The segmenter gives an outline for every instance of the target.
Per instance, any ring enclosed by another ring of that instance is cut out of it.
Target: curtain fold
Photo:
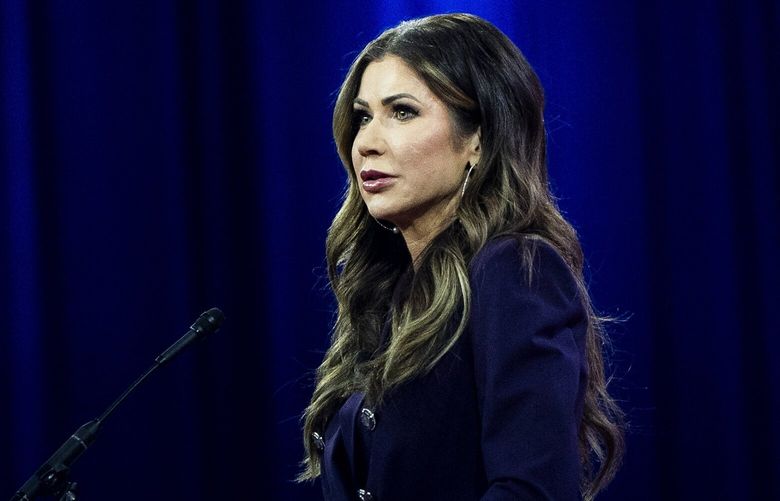
[[[331,137],[331,114],[338,87],[357,51],[384,29],[404,19],[445,11],[468,11],[485,17],[510,35],[536,69],[546,89],[551,184],[561,206],[581,234],[595,306],[625,320],[612,327],[611,385],[631,422],[625,466],[601,499],[780,499],[775,479],[780,475],[780,330],[777,325],[780,242],[780,9],[775,1],[721,2],[381,2],[357,7],[349,2],[310,4],[262,2],[33,2],[9,0],[0,4],[0,375],[0,497],[9,496],[80,424],[96,416],[207,308],[219,306],[227,317],[222,331],[187,352],[141,387],[106,424],[96,443],[72,471],[85,499],[319,499],[319,486],[293,484],[302,454],[299,417],[311,394],[315,369],[327,347],[334,306],[327,288],[323,242],[347,181]]]

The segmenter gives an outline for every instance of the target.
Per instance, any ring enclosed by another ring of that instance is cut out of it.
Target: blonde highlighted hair
[[[583,305],[589,317],[586,345],[589,376],[579,437],[582,468],[581,491],[589,500],[611,480],[620,465],[623,449],[622,412],[608,393],[601,347],[606,343],[602,319],[594,313],[583,279],[583,254],[575,231],[561,214],[547,184],[546,139],[543,118],[544,95],[538,77],[516,46],[496,27],[479,17],[465,14],[445,14],[404,22],[370,42],[354,61],[340,89],[333,116],[333,134],[349,180],[343,202],[330,228],[326,244],[329,279],[339,306],[330,347],[317,373],[313,397],[303,416],[306,454],[299,480],[315,479],[320,473],[319,456],[310,438],[313,431],[321,431],[349,394],[365,390],[368,399],[378,403],[387,391],[429,371],[463,333],[468,319],[471,295],[468,278],[468,264],[489,238],[501,235],[528,235],[545,240],[561,254],[579,283]],[[405,301],[393,303],[392,292],[395,284],[412,263],[402,238],[376,225],[363,203],[351,162],[351,147],[357,131],[352,109],[365,67],[389,54],[403,59],[448,107],[457,136],[467,137],[481,127],[480,166],[473,171],[453,222],[436,236],[420,256]],[[381,328],[390,318],[392,331],[387,349],[379,350]]]

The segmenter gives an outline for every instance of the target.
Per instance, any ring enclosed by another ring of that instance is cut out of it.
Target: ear
[[[475,132],[467,142],[467,147],[469,151],[469,162],[472,167],[478,164],[481,156],[481,127],[478,127],[477,131]]]

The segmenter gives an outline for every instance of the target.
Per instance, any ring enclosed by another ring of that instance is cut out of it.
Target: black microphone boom
[[[224,320],[224,314],[217,308],[211,308],[200,316],[183,336],[155,359],[154,364],[123,393],[100,417],[81,426],[23,485],[10,500],[13,501],[31,501],[39,496],[55,495],[65,499],[76,500],[75,483],[68,482],[68,476],[72,465],[93,442],[102,424],[136,387],[140,385],[148,376],[158,368],[166,364],[192,343],[218,330]]]

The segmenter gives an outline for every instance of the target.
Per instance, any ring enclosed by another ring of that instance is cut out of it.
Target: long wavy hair
[[[355,59],[341,87],[333,114],[333,133],[348,179],[344,201],[330,228],[326,244],[329,281],[339,305],[330,347],[316,373],[316,384],[311,402],[303,414],[305,455],[299,481],[314,479],[320,474],[319,455],[311,438],[313,431],[321,431],[349,394],[363,390],[368,400],[378,404],[388,391],[431,370],[464,332],[470,309],[469,262],[490,238],[500,235],[524,235],[545,240],[559,252],[577,279],[589,323],[586,340],[588,380],[579,432],[582,495],[590,500],[612,479],[621,461],[624,446],[622,412],[608,393],[601,347],[607,342],[602,319],[594,313],[583,279],[583,254],[574,228],[563,218],[549,189],[546,162],[546,137],[543,118],[544,95],[539,79],[517,47],[495,26],[476,16],[465,14],[443,14],[404,22],[370,42]],[[371,217],[362,199],[351,159],[351,149],[357,131],[353,107],[366,66],[389,55],[403,59],[448,107],[456,136],[465,139],[481,128],[479,167],[473,171],[452,223],[445,227],[420,254],[404,301],[393,300],[393,290],[400,277],[409,271],[412,260],[402,237],[384,229]],[[387,320],[392,324],[388,345],[380,347],[380,331]]]

